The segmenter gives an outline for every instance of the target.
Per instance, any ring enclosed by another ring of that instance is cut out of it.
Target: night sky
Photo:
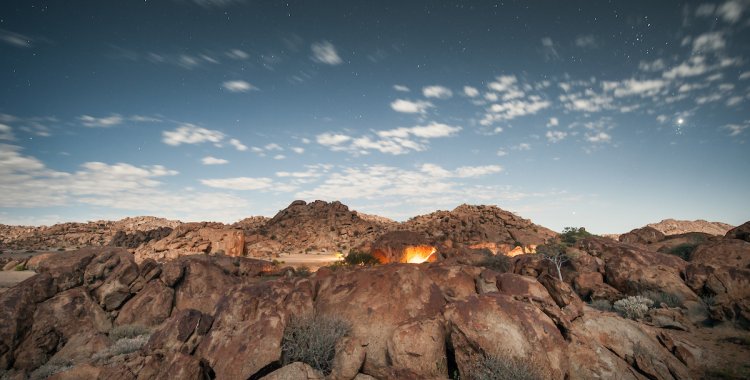
[[[494,204],[553,229],[581,225],[596,233],[621,232],[666,218],[716,220],[738,225],[750,218],[750,106],[750,2],[599,1],[461,2],[415,1],[294,1],[184,0],[140,1],[1,1],[0,12],[0,223],[33,225],[151,215],[180,219],[232,222],[250,215],[272,215],[295,199],[341,201],[355,210],[400,219],[465,203]]]

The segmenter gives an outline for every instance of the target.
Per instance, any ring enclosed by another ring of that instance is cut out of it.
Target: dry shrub
[[[648,313],[649,308],[653,305],[653,301],[648,298],[640,296],[631,296],[626,298],[619,300],[614,303],[614,309],[623,317],[635,320],[642,318]]]
[[[508,355],[504,356],[500,356],[482,355],[472,366],[468,378],[472,380],[540,380],[543,378],[529,360],[522,359]]]
[[[347,321],[337,318],[316,314],[300,317],[292,317],[285,329],[282,341],[282,364],[286,365],[293,362],[305,362],[313,368],[326,374],[330,374],[332,362],[335,354],[335,348],[337,341],[350,333],[351,328]]]
[[[150,330],[146,327],[141,325],[135,324],[128,324],[115,327],[109,332],[109,336],[112,341],[117,341],[123,338],[134,338],[142,335],[146,335],[150,334]]]
[[[30,380],[45,379],[57,373],[67,371],[73,367],[72,362],[67,360],[57,359],[52,359],[32,372],[29,378]]]
[[[598,310],[603,311],[611,312],[613,309],[612,303],[608,300],[604,299],[597,299],[590,302],[590,306]]]

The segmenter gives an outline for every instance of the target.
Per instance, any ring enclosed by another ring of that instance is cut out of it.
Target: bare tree
[[[563,279],[561,272],[561,268],[565,263],[569,261],[570,257],[566,253],[566,249],[565,245],[556,242],[552,242],[539,247],[538,252],[543,256],[545,260],[550,261],[556,268],[559,279],[562,283]]]

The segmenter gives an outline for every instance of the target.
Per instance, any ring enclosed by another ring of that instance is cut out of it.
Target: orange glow
[[[432,261],[436,261],[433,255],[436,251],[436,248],[431,246],[425,245],[420,245],[418,246],[408,247],[404,249],[404,253],[402,257],[402,262],[407,263],[423,263],[431,259],[432,256]]]
[[[523,254],[535,254],[537,245],[529,245],[527,246],[522,247],[520,246],[516,247],[505,254],[506,256],[510,256],[511,257]]]

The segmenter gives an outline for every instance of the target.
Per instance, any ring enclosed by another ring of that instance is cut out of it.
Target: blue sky
[[[272,215],[295,199],[340,200],[355,210],[400,219],[465,203],[497,205],[548,227],[585,226],[596,233],[621,232],[666,218],[705,219],[739,224],[750,218],[747,205],[750,122],[750,2],[742,0],[711,2],[596,1],[546,2],[406,2],[386,1],[260,2],[229,0],[166,0],[121,2],[81,1],[64,2],[2,1],[0,13],[0,224],[44,224],[152,215],[185,220],[234,221],[250,215]]]

